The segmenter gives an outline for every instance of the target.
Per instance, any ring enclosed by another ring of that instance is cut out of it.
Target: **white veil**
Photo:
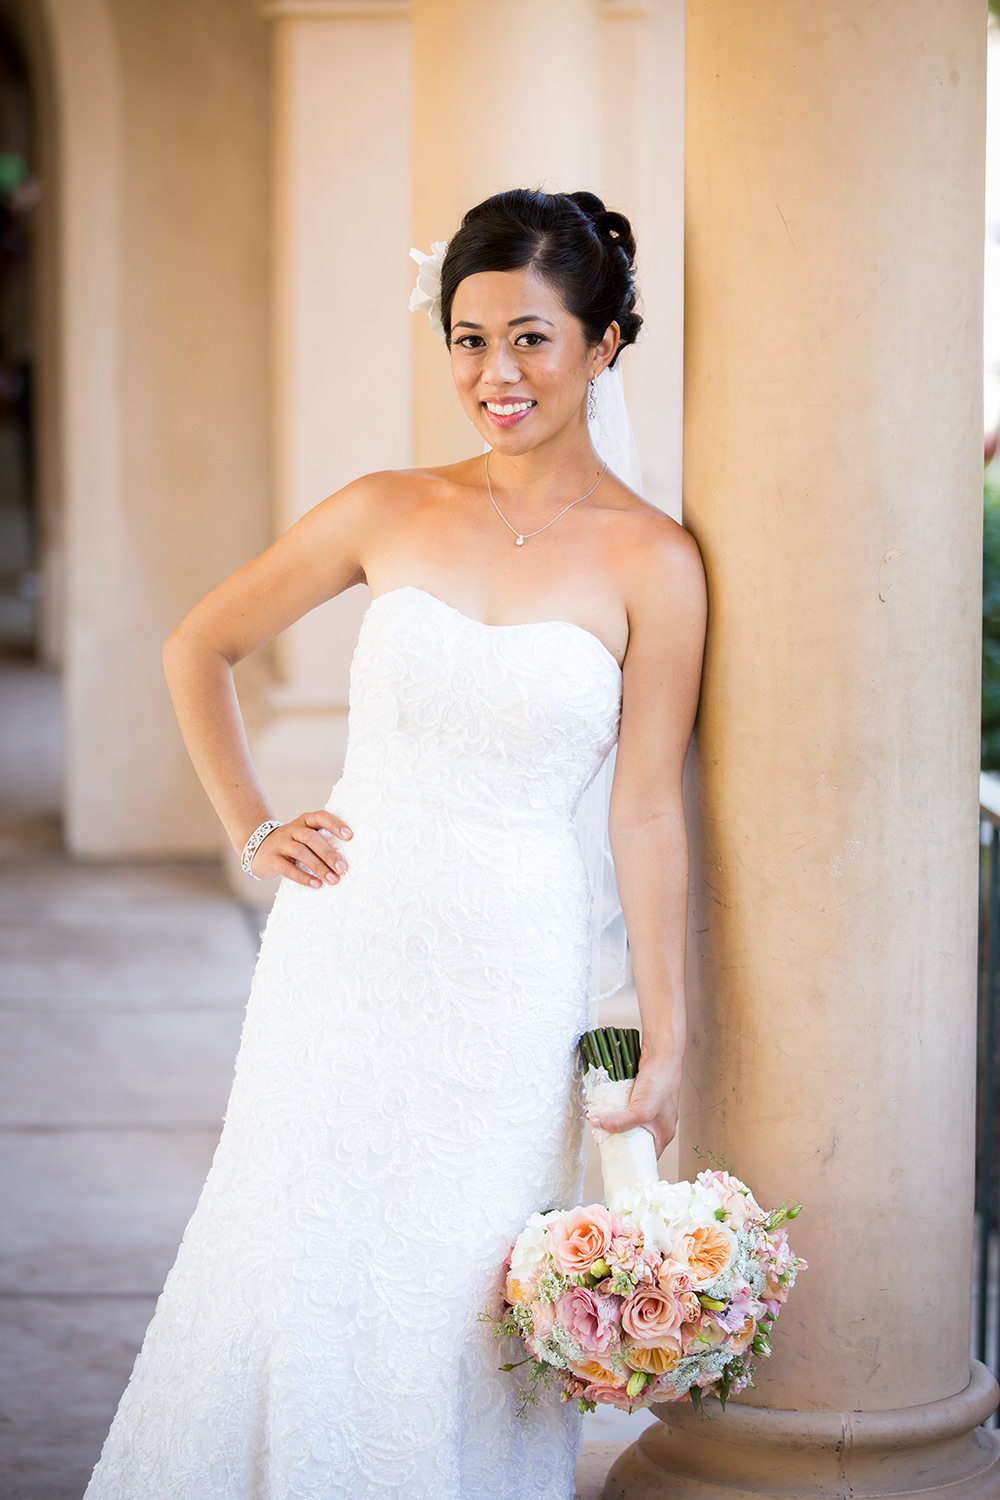
[[[618,891],[608,829],[609,807],[618,745],[614,745],[581,797],[574,820],[593,898],[590,935],[591,965],[589,984],[590,1028],[599,1024],[599,1004],[622,987],[628,978],[627,935]],[[627,410],[621,372],[617,365],[605,369],[595,382],[595,411],[590,420],[590,435],[595,448],[608,467],[627,485],[641,495],[642,483],[638,455]]]

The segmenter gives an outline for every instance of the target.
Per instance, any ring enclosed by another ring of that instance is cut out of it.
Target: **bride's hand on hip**
[[[280,876],[308,887],[319,888],[325,884],[337,884],[347,869],[347,863],[333,839],[352,837],[352,831],[343,821],[325,810],[304,813],[275,829],[263,839],[252,857],[252,874],[262,879]]]
[[[585,1112],[590,1124],[613,1134],[643,1126],[653,1135],[657,1158],[676,1134],[681,1079],[680,1068],[669,1061],[662,1063],[645,1061],[640,1057],[639,1071],[633,1086],[629,1105],[621,1109],[594,1106]]]

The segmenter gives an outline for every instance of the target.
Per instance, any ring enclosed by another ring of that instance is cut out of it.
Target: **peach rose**
[[[756,1321],[752,1315],[748,1315],[742,1328],[730,1336],[732,1350],[737,1353],[743,1353],[751,1343],[756,1333]]]
[[[627,1371],[616,1373],[609,1367],[597,1360],[589,1360],[571,1364],[572,1372],[587,1383],[595,1383],[615,1387],[624,1387],[627,1383],[629,1376]]]
[[[544,1338],[551,1332],[555,1321],[555,1309],[552,1303],[534,1299],[531,1304],[533,1332],[536,1338]]]
[[[700,1326],[685,1322],[678,1331],[683,1349],[685,1355],[701,1353],[714,1349],[727,1340],[728,1336],[725,1330],[711,1318],[706,1318]]]
[[[681,1293],[689,1292],[692,1287],[692,1278],[691,1273],[687,1266],[670,1257],[666,1257],[659,1268],[656,1279],[660,1289],[675,1296]]]
[[[548,1246],[557,1267],[567,1275],[582,1274],[589,1270],[594,1261],[605,1256],[615,1234],[620,1233],[621,1226],[602,1204],[574,1208],[548,1225]]]
[[[729,1267],[735,1248],[735,1235],[721,1224],[694,1227],[679,1237],[673,1248],[673,1258],[686,1266],[696,1287],[709,1284]]]
[[[682,1321],[686,1323],[699,1323],[703,1314],[703,1310],[696,1294],[692,1291],[686,1291],[678,1294],[677,1300],[681,1310]]]
[[[535,1295],[536,1290],[535,1279],[531,1279],[526,1281],[515,1277],[512,1273],[508,1273],[505,1284],[505,1294],[507,1301],[513,1304],[531,1302]]]
[[[621,1312],[622,1328],[634,1344],[647,1348],[662,1345],[676,1334],[682,1321],[682,1314],[678,1299],[654,1287],[643,1286],[636,1289],[623,1305]]]
[[[625,1357],[631,1367],[654,1376],[670,1371],[679,1363],[683,1353],[681,1345],[677,1340],[671,1339],[662,1345],[649,1347],[642,1347],[634,1345],[626,1346]]]

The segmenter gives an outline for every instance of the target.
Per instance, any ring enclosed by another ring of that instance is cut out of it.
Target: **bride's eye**
[[[460,337],[453,342],[464,348],[473,349],[473,346],[478,347],[482,345],[483,341],[479,335],[473,334],[469,334]]]
[[[524,334],[520,335],[517,342],[520,343],[521,339],[528,339],[534,341],[526,347],[536,347],[538,343],[548,342],[546,336],[535,332],[529,332]]]

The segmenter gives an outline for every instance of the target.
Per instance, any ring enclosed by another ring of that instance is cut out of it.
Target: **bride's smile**
[[[592,466],[593,456],[587,436],[586,401],[589,380],[603,369],[614,351],[588,345],[579,319],[567,310],[555,288],[530,266],[516,270],[479,272],[461,280],[452,305],[451,358],[456,389],[468,418],[499,455],[514,456],[554,442],[559,446],[563,479],[566,484],[565,462],[574,448],[578,460]]]

